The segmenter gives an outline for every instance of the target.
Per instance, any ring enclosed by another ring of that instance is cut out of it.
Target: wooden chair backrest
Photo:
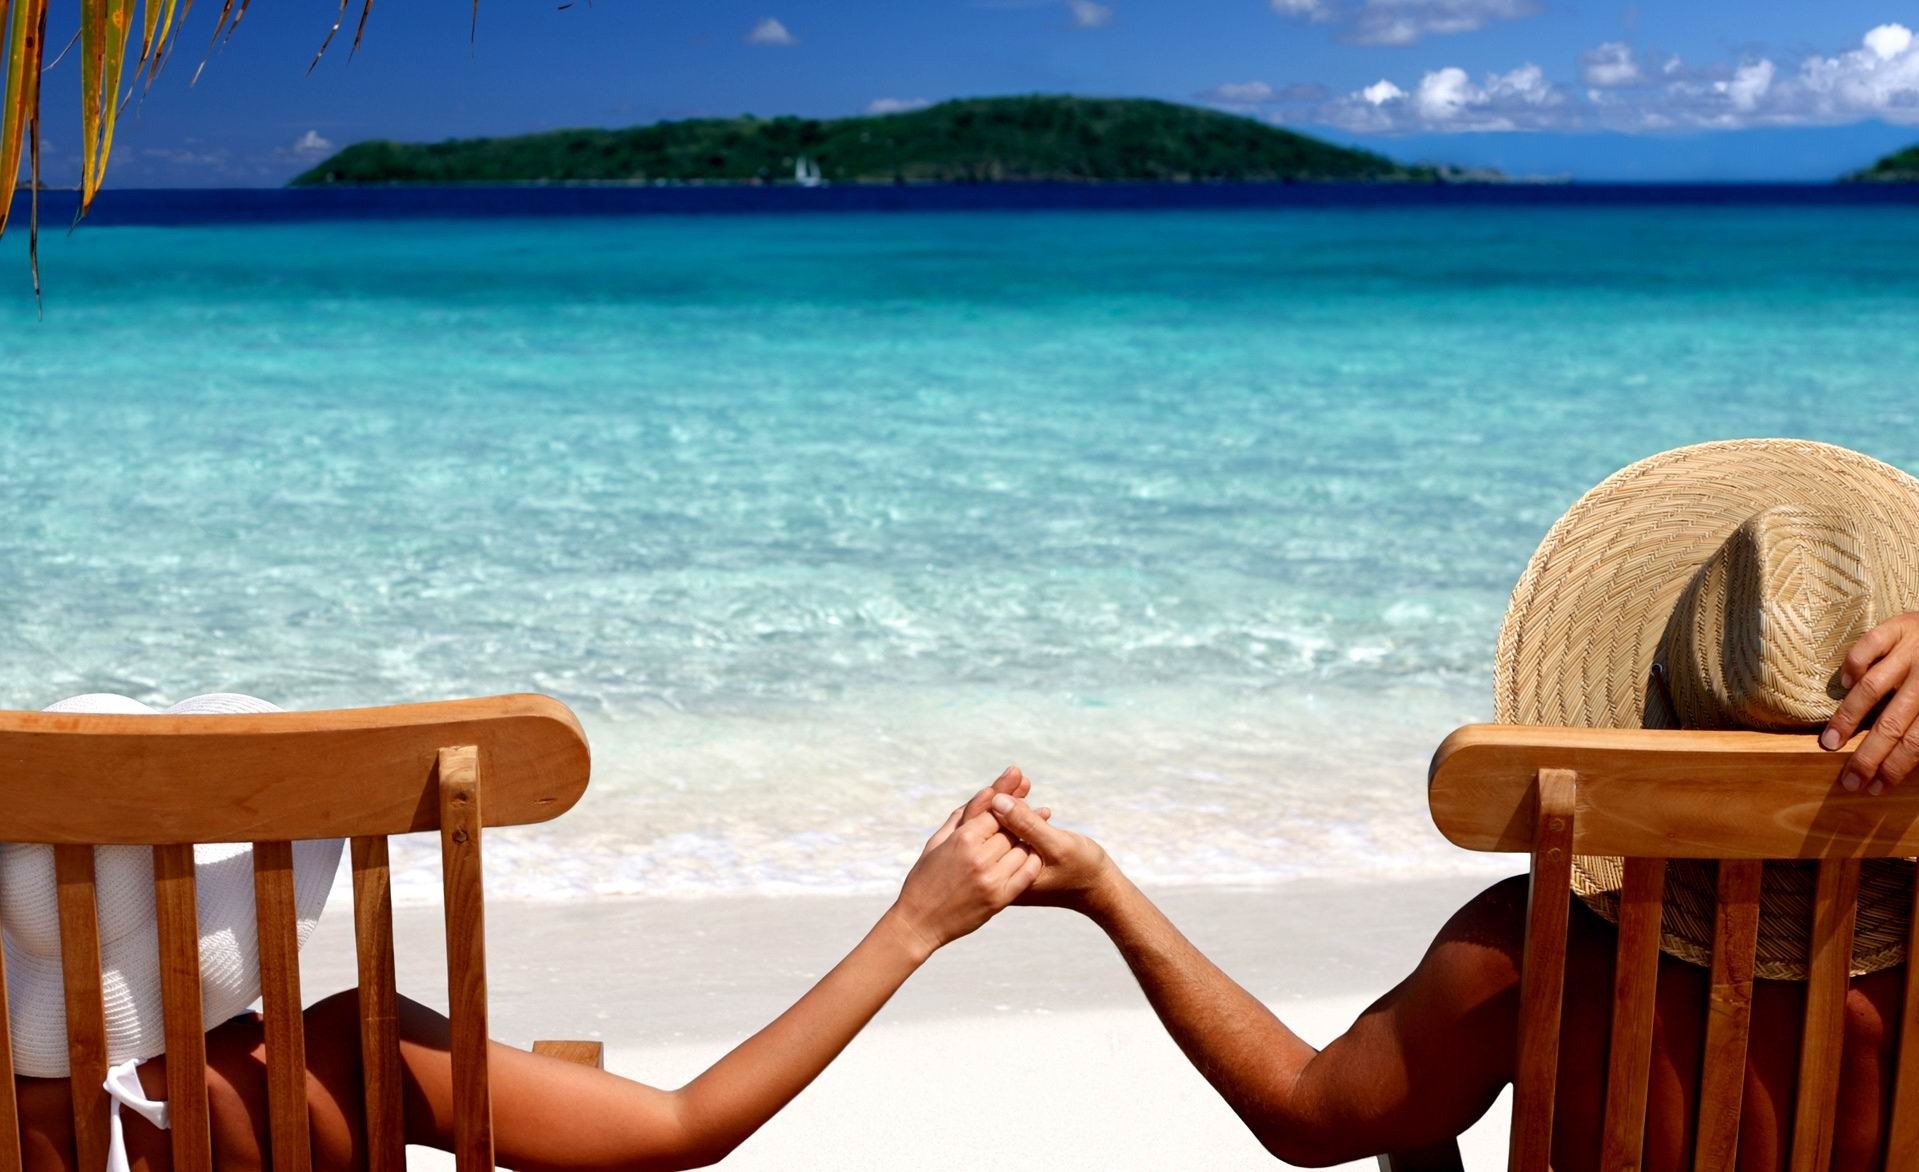
[[[401,1172],[405,1168],[387,836],[439,830],[444,879],[457,1164],[462,1172],[492,1169],[481,847],[482,828],[543,822],[564,813],[584,792],[590,767],[586,740],[571,712],[550,697],[519,695],[380,708],[253,715],[134,716],[0,712],[0,761],[7,768],[0,836],[10,842],[51,844],[54,851],[77,1165],[105,1167],[109,1104],[102,1088],[107,1066],[93,847],[106,844],[151,845],[153,852],[173,1161],[181,1172],[211,1170],[193,845],[250,841],[253,849],[273,1167],[279,1172],[305,1172],[310,1162],[291,842],[345,837],[351,844],[367,1135],[372,1172]],[[20,1130],[0,959],[0,1172],[21,1168]]]
[[[1762,863],[1768,859],[1818,860],[1806,1013],[1789,1154],[1792,1172],[1820,1172],[1829,1167],[1861,859],[1919,855],[1919,785],[1876,796],[1844,791],[1836,782],[1850,752],[1822,752],[1813,736],[1733,732],[1606,730],[1478,725],[1456,730],[1437,750],[1430,773],[1429,800],[1434,821],[1449,840],[1470,850],[1531,853],[1531,884],[1524,950],[1509,1167],[1516,1172],[1546,1172],[1551,1147],[1558,1041],[1574,854],[1624,858],[1601,1162],[1605,1169],[1638,1169],[1641,1160],[1649,1076],[1666,860],[1676,858],[1718,860],[1717,902],[1694,1169],[1715,1172],[1734,1168],[1750,1024]],[[1919,1030],[1900,1031],[1887,1168],[1919,1168]],[[1909,966],[1902,1021],[1919,1023],[1919,989]]]

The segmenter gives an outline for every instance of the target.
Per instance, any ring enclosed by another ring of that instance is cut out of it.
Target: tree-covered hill
[[[826,182],[1194,181],[1437,181],[1434,168],[1403,166],[1377,154],[1342,147],[1243,117],[1156,100],[1034,96],[955,100],[903,113],[824,120],[789,117],[685,120],[617,130],[568,130],[512,137],[464,139],[422,145],[373,140],[351,145],[293,180],[294,185],[576,182],[790,182],[801,159],[810,159]]]
[[[1919,183],[1919,146],[1914,146],[1883,157],[1867,168],[1853,172],[1844,177],[1845,182],[1868,182]]]

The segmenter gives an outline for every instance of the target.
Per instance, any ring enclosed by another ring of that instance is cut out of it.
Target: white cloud
[[[1771,87],[1775,72],[1775,66],[1768,58],[1739,65],[1731,79],[1715,83],[1716,91],[1725,94],[1735,110],[1743,112],[1753,111]]]
[[[1764,56],[1703,66],[1685,66],[1675,57],[1643,59],[1620,41],[1601,44],[1578,59],[1581,92],[1574,95],[1533,64],[1476,79],[1455,65],[1427,71],[1409,88],[1388,79],[1332,99],[1281,107],[1271,116],[1286,123],[1331,125],[1356,133],[1405,133],[1447,131],[1608,130],[1623,132],[1834,124],[1872,119],[1919,125],[1919,39],[1904,25],[1886,24],[1868,31],[1855,48],[1829,56],[1814,53],[1792,63]]]
[[[1892,24],[1875,27],[1861,38],[1860,47],[1830,56],[1811,54],[1790,68],[1763,57],[1742,62],[1728,73],[1704,79],[1679,73],[1653,95],[1614,114],[1608,125],[1634,128],[1635,120],[1653,128],[1669,126],[1730,129],[1757,126],[1832,125],[1875,118],[1902,124],[1919,123],[1919,46],[1906,26]]]
[[[1200,99],[1218,104],[1237,105],[1255,105],[1275,101],[1278,92],[1268,83],[1263,81],[1250,81],[1242,83],[1223,83],[1197,95]]]
[[[1644,80],[1644,76],[1630,46],[1623,42],[1606,42],[1581,55],[1579,60],[1581,80],[1585,85],[1601,88],[1612,88],[1638,85]]]
[[[1315,23],[1342,24],[1341,37],[1360,44],[1409,45],[1429,36],[1453,35],[1473,31],[1495,21],[1524,18],[1539,11],[1536,0],[1268,0],[1273,10],[1283,17]]]
[[[799,41],[780,20],[768,16],[755,24],[745,37],[746,44],[784,47],[797,45]]]
[[[1560,87],[1547,80],[1539,66],[1528,64],[1508,72],[1488,74],[1476,83],[1464,69],[1449,66],[1425,73],[1410,93],[1387,78],[1316,108],[1313,118],[1359,132],[1449,131],[1503,131],[1546,128],[1556,120],[1568,99]]]
[[[1337,14],[1329,0],[1270,0],[1271,7],[1277,13],[1286,17],[1314,22],[1325,22],[1333,20]]]
[[[1358,96],[1367,103],[1374,106],[1401,99],[1405,96],[1404,91],[1388,79],[1382,79],[1358,91]]]
[[[1325,87],[1314,83],[1293,83],[1277,87],[1261,80],[1233,83],[1224,83],[1199,92],[1194,95],[1197,100],[1214,105],[1244,110],[1260,106],[1284,103],[1319,102],[1327,99],[1331,93]]]
[[[883,115],[899,113],[925,108],[931,104],[927,98],[916,98],[904,99],[892,97],[881,97],[868,103],[864,112],[869,115]]]
[[[1899,24],[1888,24],[1874,27],[1863,37],[1863,44],[1882,60],[1889,60],[1904,54],[1912,45],[1913,35],[1909,29]]]
[[[202,150],[190,147],[145,147],[139,152],[143,157],[177,167],[230,171],[231,154],[223,149]],[[48,146],[44,141],[42,145],[43,152]]]
[[[1862,39],[1862,48],[1828,58],[1815,55],[1802,62],[1797,76],[1775,87],[1780,105],[1797,106],[1796,112],[1807,120],[1828,121],[1875,115],[1897,123],[1919,123],[1919,47],[1909,29],[1896,23],[1873,28]]]
[[[1075,26],[1082,29],[1092,29],[1101,28],[1111,23],[1114,14],[1112,8],[1095,0],[1065,0]]]
[[[321,135],[315,129],[310,129],[294,141],[290,149],[295,156],[314,156],[330,154],[336,149],[334,143]]]
[[[1413,96],[1413,104],[1423,118],[1430,122],[1439,123],[1452,121],[1476,100],[1476,93],[1466,72],[1458,67],[1447,67],[1428,73],[1422,78]]]

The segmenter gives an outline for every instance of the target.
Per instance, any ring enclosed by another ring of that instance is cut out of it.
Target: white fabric
[[[52,847],[38,844],[0,843],[0,909],[15,1072],[36,1077],[65,1077],[69,1072]],[[164,1052],[164,1036],[150,847],[106,846],[95,849],[95,862],[109,1064],[146,1060]],[[258,947],[250,844],[216,844],[195,846],[203,1020],[210,1028],[245,1010],[259,996]],[[303,946],[315,927],[339,867],[342,840],[302,841],[293,845],[298,939]],[[208,694],[175,704],[167,713],[210,714],[280,712],[266,701],[236,694]],[[156,711],[123,695],[91,694],[60,701],[46,711],[136,714]],[[4,805],[0,803],[0,839],[5,835]],[[153,794],[153,804],[165,803],[167,795]]]
[[[169,1130],[169,1113],[167,1104],[147,1097],[138,1077],[138,1061],[131,1059],[111,1067],[103,1085],[111,1100],[109,1120],[109,1142],[106,1172],[130,1172],[130,1163],[126,1152],[121,1111],[122,1106],[132,1109],[158,1129]]]

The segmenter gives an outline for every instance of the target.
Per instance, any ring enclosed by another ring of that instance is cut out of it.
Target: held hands
[[[1840,684],[1849,690],[1819,740],[1824,749],[1838,750],[1857,732],[1874,707],[1890,693],[1891,699],[1855,751],[1839,782],[1843,789],[1877,794],[1906,780],[1919,764],[1919,660],[1919,612],[1910,612],[1882,622],[1860,638],[1847,654],[1840,673]]]
[[[998,780],[951,814],[932,836],[904,882],[892,911],[929,952],[972,932],[1026,891],[1041,872],[1041,859],[1003,832],[987,804],[996,798],[1029,792],[1030,784],[1014,769],[1008,769]]]
[[[1066,907],[1090,913],[1099,896],[1119,878],[1119,872],[1099,844],[1089,837],[1051,825],[1048,810],[1031,808],[1021,794],[997,793],[990,797],[992,814],[1006,831],[1015,836],[1045,864],[1017,901],[1024,904]]]

